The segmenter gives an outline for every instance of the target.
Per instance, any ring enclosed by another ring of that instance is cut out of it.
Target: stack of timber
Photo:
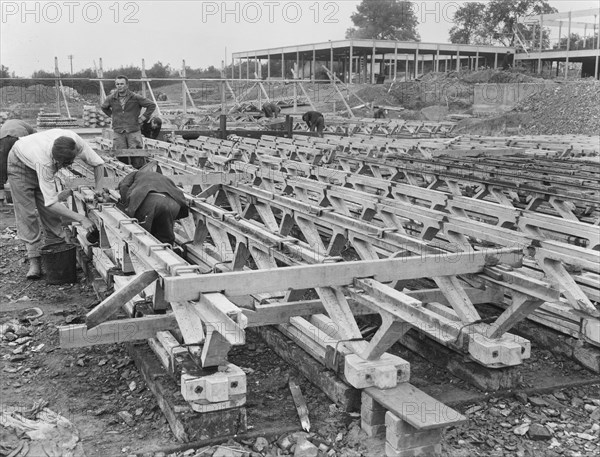
[[[105,115],[97,106],[91,105],[84,105],[83,110],[83,125],[86,127],[91,127],[98,128],[109,127],[111,124],[111,118]]]
[[[42,128],[70,128],[79,127],[78,121],[76,119],[68,117],[64,117],[59,113],[47,113],[42,110],[39,111],[37,118],[37,127]]]

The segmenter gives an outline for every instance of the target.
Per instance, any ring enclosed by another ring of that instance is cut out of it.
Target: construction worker
[[[154,117],[148,122],[142,123],[141,128],[141,132],[144,138],[157,139],[160,133],[162,125],[162,120],[158,117]]]
[[[387,116],[388,112],[386,109],[379,107],[375,107],[376,109],[375,108],[374,118],[377,119],[385,119]]]
[[[156,108],[156,104],[150,100],[129,90],[128,77],[121,75],[115,78],[116,90],[110,93],[100,107],[107,116],[112,117],[113,141],[113,149],[143,148],[143,141],[140,126],[143,122],[148,122],[151,118]],[[145,109],[144,113],[140,114],[143,107]]]
[[[93,229],[94,225],[90,219],[69,209],[61,203],[71,194],[69,190],[58,193],[55,182],[55,175],[62,168],[69,167],[77,157],[93,167],[96,187],[100,189],[100,182],[104,174],[104,162],[92,148],[80,137],[72,131],[60,129],[52,129],[19,138],[8,155],[8,179],[10,184],[14,207],[18,237],[25,242],[29,264],[28,279],[37,279],[41,277],[40,249],[42,245],[42,238],[45,232],[45,243],[50,244],[63,241],[66,236],[60,219],[79,222],[86,232]]]
[[[323,133],[325,125],[324,121],[324,117],[322,113],[315,111],[308,111],[302,116],[302,120],[306,123],[311,132],[317,131],[319,137],[323,137]]]
[[[128,175],[119,183],[118,188],[120,195],[120,202],[125,208],[125,212],[131,217],[136,218],[141,226],[162,242],[173,245],[175,240],[174,229],[175,220],[188,216],[188,205],[182,190],[176,186],[172,180],[162,174],[149,170],[150,163],[138,170],[133,172]]]
[[[276,104],[272,102],[267,102],[263,104],[262,109],[263,112],[266,118],[277,118],[280,112],[281,112],[281,108]]]
[[[7,170],[7,163],[8,155],[11,149],[16,142],[20,138],[36,132],[36,130],[30,125],[24,121],[17,119],[11,119],[4,122],[0,128],[0,189],[4,187],[8,179]]]

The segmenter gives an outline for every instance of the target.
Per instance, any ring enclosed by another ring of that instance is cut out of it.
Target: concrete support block
[[[197,376],[187,373],[181,374],[181,393],[185,400],[192,402],[198,402],[219,403],[226,402],[232,398],[237,398],[241,395],[245,396],[246,392],[246,375],[240,368],[232,364],[221,366],[217,372],[206,376]]]

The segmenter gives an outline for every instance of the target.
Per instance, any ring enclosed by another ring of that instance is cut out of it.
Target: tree
[[[457,10],[452,21],[456,24],[449,30],[450,42],[458,44],[475,44],[482,40],[483,28],[483,24],[482,19],[485,13],[486,5],[482,3],[468,3]]]
[[[10,68],[4,65],[0,65],[0,77],[3,78],[9,78],[10,76],[9,69]]]
[[[419,41],[420,37],[416,29],[418,22],[411,3],[405,0],[363,0],[357,7],[357,12],[352,14],[351,19],[356,28],[349,28],[346,32],[346,38],[369,39],[384,39],[406,41]]]
[[[459,42],[469,44],[499,44],[511,47],[518,43],[517,36],[528,47],[537,47],[539,42],[539,27],[532,24],[524,24],[518,21],[532,15],[557,13],[556,9],[550,6],[546,0],[491,0],[486,3],[467,3],[456,11],[454,19],[457,24],[450,31],[450,38],[452,42]],[[549,46],[548,32],[544,29],[542,39],[544,48]],[[478,21],[481,26],[476,26]]]
[[[162,62],[158,61],[151,68],[146,71],[147,78],[167,78],[171,77],[171,71],[170,64],[164,65]]]

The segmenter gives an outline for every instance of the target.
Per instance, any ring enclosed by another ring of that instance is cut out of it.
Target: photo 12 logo
[[[139,23],[139,15],[140,7],[138,2],[80,2],[74,1],[52,2],[28,2],[2,1],[1,6],[1,23],[8,23],[74,23],[79,22],[96,23],[109,21],[115,23],[125,23],[134,24]]]
[[[266,1],[262,2],[230,1],[224,2],[202,1],[201,6],[201,23],[213,22],[228,23],[256,23],[263,22],[271,24],[277,22],[296,23],[302,20],[307,20],[317,23],[324,23],[335,24],[339,23],[339,6],[337,2],[307,2],[303,1],[293,2]]]

